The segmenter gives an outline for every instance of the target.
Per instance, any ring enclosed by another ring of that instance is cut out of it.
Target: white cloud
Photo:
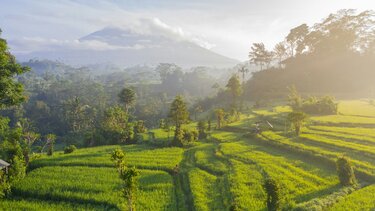
[[[0,9],[0,25],[4,31],[3,35],[6,39],[22,41],[23,37],[40,37],[51,39],[63,40],[67,39],[73,40],[109,25],[123,25],[145,33],[154,29],[162,34],[181,40],[189,40],[227,56],[240,59],[246,59],[250,45],[254,42],[263,42],[269,47],[283,38],[291,27],[304,23],[312,24],[320,20],[329,14],[343,8],[356,8],[360,10],[375,9],[375,0],[319,0],[313,1],[287,0],[283,1],[275,0],[258,1],[254,0],[208,0],[174,1],[170,0],[156,1],[137,1],[131,0],[117,1],[95,0],[90,1],[76,0],[51,1],[47,0],[32,1],[20,0],[3,0]],[[19,46],[18,50],[24,50]],[[11,45],[13,49],[17,46]]]
[[[139,43],[135,43],[130,46],[108,44],[107,42],[95,39],[87,40],[80,40],[76,39],[68,40],[61,40],[53,38],[31,37],[23,37],[19,39],[10,40],[11,50],[15,53],[29,53],[35,51],[55,51],[67,49],[86,50],[94,50],[98,51],[126,49],[134,49],[153,48],[158,47],[158,43],[149,43],[151,40],[143,40]],[[173,27],[155,17],[156,18],[142,18],[133,20],[131,23],[116,25],[112,24],[112,27],[129,30],[133,33],[142,35],[161,36],[177,41],[188,41],[208,49],[216,46],[206,41],[202,38],[194,35],[191,33],[186,32],[180,27]]]
[[[119,46],[111,45],[107,43],[96,40],[89,40],[85,41],[75,40],[67,40],[47,39],[39,37],[24,37],[23,39],[13,40],[10,41],[10,45],[12,46],[12,52],[19,54],[24,54],[37,51],[55,51],[72,49],[79,50],[91,50],[100,51],[111,50],[130,49],[134,49],[136,50],[145,48],[145,46],[138,44],[131,46]]]

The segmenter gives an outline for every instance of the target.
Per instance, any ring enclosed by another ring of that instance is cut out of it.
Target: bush
[[[134,126],[134,133],[136,134],[141,133],[145,133],[147,129],[146,128],[144,124],[144,121],[142,120],[140,120],[136,122]]]
[[[205,139],[207,136],[206,129],[207,131],[207,125],[206,121],[199,121],[197,126],[198,132],[199,133],[198,136],[199,139]]]
[[[267,178],[264,182],[263,187],[265,191],[267,194],[267,198],[266,202],[268,210],[270,211],[274,211],[279,210],[280,206],[281,197],[280,194],[280,189],[278,184],[275,180],[271,178]]]
[[[318,98],[314,97],[311,97],[303,101],[301,109],[304,112],[309,114],[328,115],[333,114],[337,114],[338,109],[338,105],[335,101],[334,97],[329,96],[325,96],[325,97]]]
[[[48,148],[47,153],[48,156],[52,156],[54,151],[53,144]]]
[[[193,142],[198,140],[198,131],[195,129],[187,130],[189,129],[184,129],[183,132],[183,140],[186,142]]]
[[[64,149],[64,154],[68,154],[73,152],[77,149],[75,145],[68,145],[70,146],[66,146]]]
[[[9,192],[10,194],[10,185],[4,172],[5,171],[0,171],[0,199],[5,197]]]
[[[175,132],[174,138],[172,142],[172,145],[177,147],[181,147],[183,146],[184,136],[184,132],[183,130],[179,128],[180,129],[176,129]]]
[[[349,159],[343,156],[343,157],[338,158],[337,163],[337,171],[340,182],[342,185],[347,186],[355,184],[356,182],[354,171]]]

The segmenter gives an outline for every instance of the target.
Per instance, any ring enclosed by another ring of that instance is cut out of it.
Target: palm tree
[[[243,86],[245,82],[245,76],[248,72],[249,74],[249,69],[247,68],[245,64],[243,64],[239,66],[238,72],[241,74],[242,74],[242,80],[243,78],[242,83]]]

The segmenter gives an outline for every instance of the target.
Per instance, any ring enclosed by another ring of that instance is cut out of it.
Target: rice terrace
[[[279,211],[283,210],[308,211],[375,211],[375,5],[371,0],[351,1],[286,1],[282,3],[272,0],[263,2],[247,1],[190,2],[152,1],[43,1],[7,0],[0,4],[0,210],[128,210],[209,211],[213,210],[242,211]]]

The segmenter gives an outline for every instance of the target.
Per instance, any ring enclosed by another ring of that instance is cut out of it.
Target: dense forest
[[[268,51],[262,43],[254,43],[249,54],[250,61],[258,66],[262,70],[254,73],[251,79],[246,83],[245,93],[246,97],[256,99],[282,97],[287,91],[287,87],[294,85],[303,93],[312,94],[325,94],[329,93],[334,94],[340,97],[354,97],[373,96],[375,88],[373,83],[374,73],[373,69],[375,60],[374,49],[375,44],[374,35],[374,11],[366,11],[357,13],[353,10],[343,10],[331,15],[310,27],[304,24],[291,29],[285,40],[276,45],[273,51]]]

